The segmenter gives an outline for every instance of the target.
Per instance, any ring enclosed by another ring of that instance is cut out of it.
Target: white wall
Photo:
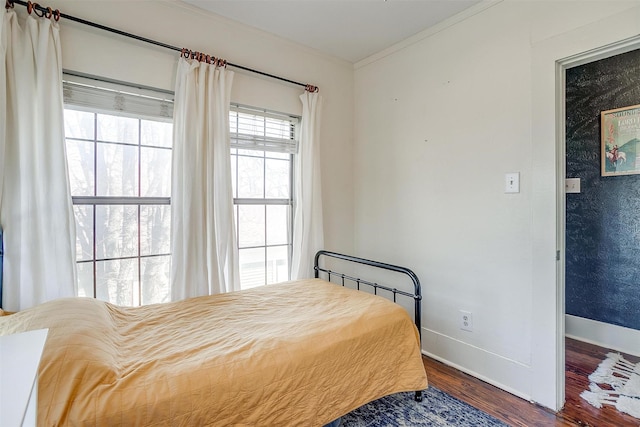
[[[351,253],[353,249],[353,234],[351,230],[353,215],[352,190],[353,72],[351,63],[329,57],[307,48],[179,2],[169,1],[119,1],[97,0],[93,1],[53,0],[46,4],[64,13],[179,47],[183,47],[224,58],[230,62],[300,82],[318,85],[324,100],[321,140],[325,241],[327,248]],[[123,37],[62,19],[60,22],[64,68],[118,80],[173,90],[175,82],[175,70],[179,53]],[[234,69],[235,75],[231,101],[288,113],[301,114],[300,96],[303,88]],[[26,9],[16,5],[16,10],[22,14]]]
[[[355,65],[355,249],[358,254],[410,266],[423,282],[423,351],[517,394],[552,408],[558,408],[556,361],[561,353],[558,331],[563,329],[563,293],[556,294],[556,165],[556,61],[640,33],[640,9],[637,1],[545,2],[508,0],[484,5]],[[521,193],[504,194],[504,173],[521,172]],[[459,330],[459,309],[473,312],[474,332]]]

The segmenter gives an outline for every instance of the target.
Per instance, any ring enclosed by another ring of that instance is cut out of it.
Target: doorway
[[[563,403],[565,395],[565,384],[564,377],[565,357],[564,336],[579,335],[596,327],[606,328],[606,323],[587,320],[601,317],[607,322],[607,312],[602,316],[594,315],[593,310],[599,307],[589,307],[587,298],[604,288],[598,281],[599,276],[610,274],[607,269],[616,267],[607,264],[607,242],[593,241],[593,234],[613,233],[615,230],[602,229],[604,218],[586,218],[594,213],[591,207],[602,205],[602,198],[616,197],[614,193],[624,191],[624,176],[602,177],[601,156],[600,111],[615,108],[605,99],[601,99],[599,104],[593,100],[599,96],[585,86],[588,78],[583,74],[588,72],[591,64],[602,63],[610,58],[640,49],[640,37],[635,37],[617,43],[557,61],[556,107],[557,139],[556,143],[557,179],[559,183],[565,183],[565,178],[580,178],[580,194],[568,193],[559,185],[557,197],[557,223],[558,261],[557,265],[558,325],[558,343],[562,343],[558,353],[557,368],[558,392],[559,400]],[[579,116],[577,122],[567,108],[568,99],[574,105],[578,105],[586,110],[575,114]],[[640,98],[636,98],[636,103],[619,96],[618,103],[640,104]],[[590,256],[595,256],[595,260],[577,253],[586,248],[591,250]],[[577,102],[581,90],[585,90],[590,95],[583,101]],[[607,333],[603,330],[596,332],[594,336]],[[580,232],[585,233],[586,238],[581,241]],[[640,174],[632,179],[640,180]],[[582,285],[594,283],[593,287]]]

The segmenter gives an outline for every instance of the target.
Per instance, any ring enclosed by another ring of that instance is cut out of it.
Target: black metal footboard
[[[316,253],[314,261],[314,267],[315,277],[319,278],[321,272],[327,274],[327,280],[331,281],[331,276],[338,277],[341,281],[342,286],[345,286],[345,281],[350,281],[356,284],[357,289],[360,290],[361,285],[372,287],[376,295],[379,289],[389,292],[393,295],[393,301],[397,303],[397,297],[402,296],[414,299],[414,321],[421,339],[421,287],[419,279],[413,271],[404,267],[380,262],[323,250],[321,250]],[[413,283],[414,289],[413,293],[408,292],[386,286],[373,282],[321,267],[320,268],[319,261],[322,256],[330,258],[334,258],[346,261],[391,271],[407,275]],[[415,391],[415,401],[422,401],[422,391]]]

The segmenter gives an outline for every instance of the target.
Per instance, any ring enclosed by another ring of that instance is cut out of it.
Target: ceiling
[[[458,13],[480,2],[480,0],[184,0],[185,2],[225,17],[299,43],[333,56],[355,63],[394,44],[437,24]]]

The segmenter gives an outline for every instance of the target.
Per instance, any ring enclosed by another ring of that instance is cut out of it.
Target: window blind
[[[171,120],[173,116],[173,96],[170,92],[128,85],[124,86],[119,82],[112,82],[75,74],[63,73],[63,94],[65,106],[70,108],[93,111],[100,110],[112,114],[116,113],[127,116]]]
[[[114,82],[66,71],[63,75],[63,91],[65,107],[91,111],[102,111],[112,114],[117,113],[126,116],[172,120],[173,115],[173,96],[172,92],[128,85],[124,87],[122,82]],[[300,121],[299,117],[231,103],[230,110],[230,140],[231,148],[268,151],[293,154],[297,153],[298,145],[297,129]]]
[[[298,148],[297,126],[301,118],[293,116],[244,106],[232,104],[230,108],[230,129],[231,147],[239,149],[260,150],[275,152],[295,154]]]

